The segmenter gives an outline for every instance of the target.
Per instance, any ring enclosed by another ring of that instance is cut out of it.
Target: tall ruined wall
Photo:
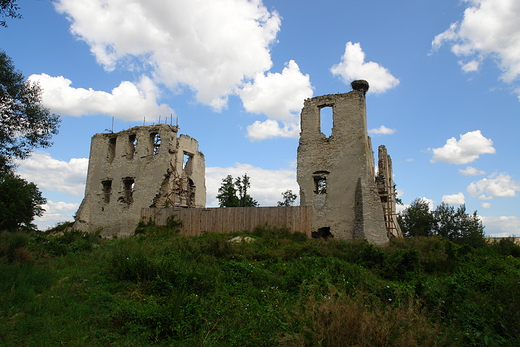
[[[346,239],[365,239],[374,244],[385,244],[388,240],[381,202],[374,180],[374,159],[370,139],[367,134],[365,94],[369,84],[365,81],[356,81],[352,83],[355,90],[345,94],[325,95],[305,100],[301,115],[301,130],[298,150],[297,179],[300,189],[300,202],[302,206],[310,205],[314,207],[314,229],[323,232],[329,232],[335,237]],[[327,137],[321,130],[320,121],[320,111],[326,107],[332,107],[333,126],[331,135]]]
[[[388,233],[389,238],[399,237],[403,237],[397,218],[396,205],[396,195],[395,186],[393,180],[392,160],[384,145],[380,145],[378,148],[378,174],[376,178],[376,183],[382,204],[385,219],[385,223]]]
[[[178,127],[165,124],[156,125],[135,127],[118,133],[99,133],[92,137],[85,195],[76,216],[74,227],[80,230],[91,232],[101,228],[103,236],[119,235],[124,236],[132,234],[140,219],[141,207],[204,207],[206,198],[205,179],[205,164],[203,154],[199,152],[197,141],[186,135],[177,136]]]

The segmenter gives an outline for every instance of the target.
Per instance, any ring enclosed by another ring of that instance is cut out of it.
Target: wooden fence
[[[312,224],[313,206],[292,206],[288,207],[250,207],[216,208],[143,208],[141,211],[141,220],[145,223],[151,220],[157,225],[166,225],[167,218],[175,214],[182,223],[181,234],[189,236],[199,236],[206,232],[218,232],[229,233],[239,231],[243,231],[252,232],[256,226],[263,225],[267,225],[280,228],[285,227],[292,231],[299,231],[306,234],[310,239],[312,231]]]

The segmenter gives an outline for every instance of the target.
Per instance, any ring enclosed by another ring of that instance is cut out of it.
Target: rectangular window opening
[[[193,154],[186,152],[184,152],[183,159],[183,170],[187,173],[185,174],[191,175],[192,173],[192,166]]]
[[[116,146],[116,142],[117,138],[115,137],[113,137],[109,139],[109,141],[107,157],[109,163],[113,163],[112,162],[115,156]]]
[[[128,204],[131,204],[133,201],[133,194],[135,186],[135,183],[133,178],[128,177],[123,179],[123,184],[124,188],[123,193],[123,201]]]
[[[105,203],[109,203],[110,201],[111,192],[112,188],[112,181],[110,180],[104,180],[106,181],[102,181],[102,185],[103,199]]]
[[[317,176],[318,177],[314,177],[315,190],[315,194],[326,194],[327,192],[327,181],[325,177]]]
[[[152,151],[154,157],[158,152],[161,145],[161,139],[159,134],[157,133],[153,133],[151,134],[152,144]]]
[[[332,135],[333,123],[333,110],[332,106],[324,106],[320,108],[320,130],[326,137],[330,137]]]
[[[128,159],[132,159],[137,153],[136,148],[137,150],[137,145],[138,141],[136,135],[134,134],[130,135],[129,134],[128,145],[128,150],[127,157]]]

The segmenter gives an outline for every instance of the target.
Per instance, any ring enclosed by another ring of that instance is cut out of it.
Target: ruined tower
[[[186,135],[178,135],[178,127],[165,124],[140,126],[116,133],[97,133],[92,138],[85,196],[76,214],[75,228],[83,231],[92,232],[101,228],[103,236],[123,236],[132,235],[140,219],[141,208],[156,207],[204,207],[206,198],[205,179],[205,162],[203,154],[198,151],[198,141]]]
[[[313,229],[323,236],[329,235],[344,239],[364,239],[374,244],[383,244],[389,242],[382,205],[375,181],[374,162],[371,141],[367,134],[365,95],[369,87],[367,81],[352,81],[353,91],[343,94],[319,96],[305,100],[301,115],[301,130],[298,150],[297,179],[300,189],[300,204],[314,206]],[[321,128],[321,114],[324,108],[331,108],[333,125],[331,136],[326,137]]]

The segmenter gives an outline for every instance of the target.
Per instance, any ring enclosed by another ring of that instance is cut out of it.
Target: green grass
[[[386,247],[377,247],[366,243],[337,240],[308,240],[301,234],[263,227],[250,234],[257,241],[249,243],[228,243],[236,235],[208,233],[200,237],[183,237],[173,231],[142,225],[137,236],[123,239],[105,239],[75,231],[64,231],[58,235],[0,233],[0,333],[2,344],[8,346],[272,346],[520,346],[520,274],[519,247],[505,240],[475,249],[438,238],[422,238],[399,240]]]

